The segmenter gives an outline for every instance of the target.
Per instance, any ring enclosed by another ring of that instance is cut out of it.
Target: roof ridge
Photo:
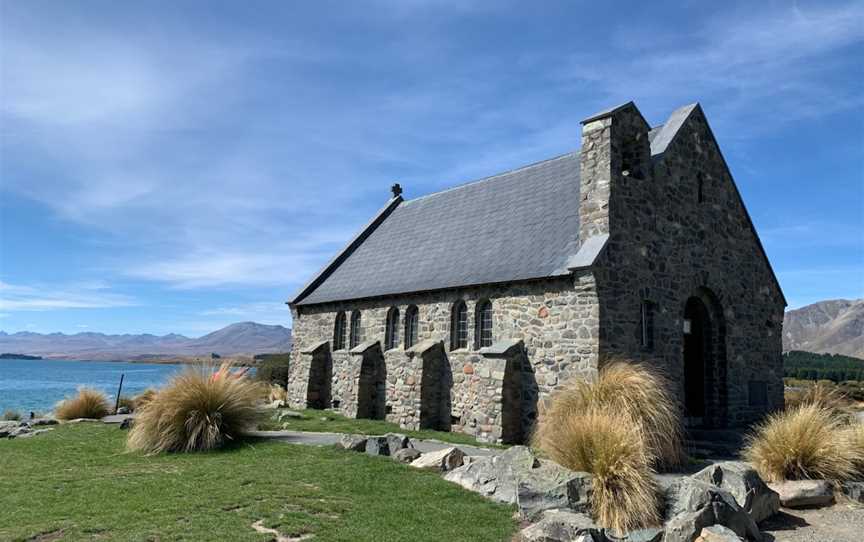
[[[495,179],[502,176],[509,175],[547,163],[578,154],[581,149],[578,149],[549,158],[541,160],[522,166],[517,167],[506,171],[470,181],[435,192],[416,197],[416,198],[405,200],[402,205],[409,205],[414,202],[442,194],[465,188],[470,186]]]

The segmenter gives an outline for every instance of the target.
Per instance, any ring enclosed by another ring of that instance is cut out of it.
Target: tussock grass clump
[[[102,391],[83,387],[78,390],[77,396],[69,397],[58,403],[55,409],[55,417],[61,420],[68,420],[82,418],[98,419],[108,415],[110,412],[110,406],[106,396]]]
[[[555,431],[547,425],[545,430],[537,432],[537,443],[553,460],[573,470],[588,472],[593,475],[592,511],[595,518],[604,526],[623,532],[660,523],[658,491],[653,476],[654,472],[650,464],[651,458],[647,453],[642,433],[625,414],[592,409],[582,413],[574,413],[556,420]]]
[[[3,413],[2,420],[7,421],[19,421],[22,419],[22,415],[17,411],[9,409]]]
[[[258,417],[257,404],[262,394],[259,383],[247,378],[244,370],[233,374],[230,364],[223,364],[216,372],[207,367],[189,368],[177,375],[145,405],[139,409],[136,421],[126,443],[129,449],[148,453],[205,451],[217,448],[230,441],[237,440],[247,428],[254,427]]]
[[[859,422],[848,426],[843,432],[843,437],[846,441],[846,445],[850,453],[855,469],[854,477],[860,480],[864,480],[864,423]]]
[[[157,392],[154,388],[147,388],[139,394],[132,399],[132,410],[136,411],[140,409],[151,401],[155,396]]]
[[[855,458],[861,454],[852,448],[852,440],[846,436],[849,426],[829,409],[810,402],[770,416],[749,435],[742,456],[752,464],[763,478],[769,481],[812,479],[846,480],[856,473]]]
[[[277,384],[272,384],[269,389],[268,395],[268,399],[270,402],[277,401],[287,401],[287,390],[281,386]]]
[[[594,410],[623,414],[629,421],[629,426],[634,429],[639,428],[643,436],[650,461],[654,466],[671,467],[679,465],[684,458],[682,442],[680,412],[669,391],[669,384],[657,371],[642,365],[614,359],[605,365],[594,380],[575,379],[554,397],[549,408],[543,413],[549,422],[545,425],[553,432],[557,424],[574,414]]]
[[[555,461],[573,470],[589,472],[594,476],[592,503],[594,516],[602,525],[624,532],[637,528],[657,525],[660,521],[660,499],[653,476],[655,466],[679,465],[683,458],[679,409],[669,393],[666,381],[656,372],[644,366],[619,360],[608,363],[599,372],[597,378],[589,381],[578,379],[569,383],[552,397],[548,405],[541,411],[533,438],[533,444]]]
[[[851,402],[845,394],[837,386],[832,383],[817,382],[816,384],[805,386],[804,389],[787,391],[784,395],[786,409],[794,409],[803,405],[814,405],[828,410],[845,417],[849,415],[849,409]]]

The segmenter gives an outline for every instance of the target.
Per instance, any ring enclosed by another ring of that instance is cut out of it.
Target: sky
[[[701,102],[792,309],[827,298],[864,298],[864,2],[540,2],[417,0],[347,2],[41,1],[0,0],[0,329],[5,331],[205,334],[233,322],[249,320],[291,326],[286,300],[385,203],[396,180],[411,198],[577,149],[581,118],[633,99],[651,125],[661,124],[679,105]]]

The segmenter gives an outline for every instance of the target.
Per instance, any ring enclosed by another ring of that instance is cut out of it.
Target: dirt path
[[[760,529],[768,535],[767,539],[782,542],[861,542],[864,538],[864,507],[845,503],[841,503],[827,508],[817,509],[781,509],[780,513],[760,524]]]

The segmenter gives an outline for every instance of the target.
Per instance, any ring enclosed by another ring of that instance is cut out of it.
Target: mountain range
[[[864,299],[850,300],[839,299],[819,302],[794,310],[788,311],[785,315],[783,329],[783,351],[798,350],[819,353],[841,354],[864,359]]]
[[[251,322],[242,322],[233,324],[198,338],[191,338],[176,334],[160,336],[149,334],[136,334],[110,335],[92,332],[85,332],[69,335],[61,333],[44,334],[29,332],[19,332],[10,334],[0,331],[0,352],[41,356],[46,358],[107,360],[112,359],[129,359],[147,356],[188,356],[217,354],[226,355],[269,353],[291,351],[291,329],[278,325],[268,325]]]

